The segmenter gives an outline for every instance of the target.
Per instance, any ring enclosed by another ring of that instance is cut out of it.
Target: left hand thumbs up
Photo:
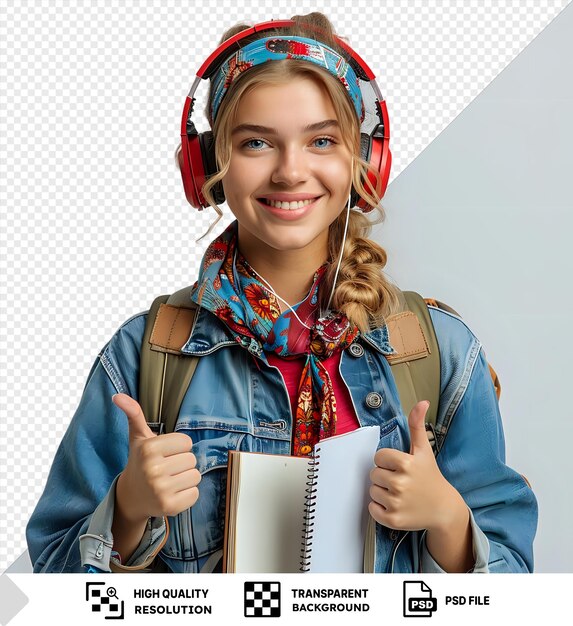
[[[376,521],[390,528],[400,530],[416,530],[437,528],[441,527],[454,501],[458,502],[461,497],[454,487],[444,478],[438,466],[425,429],[425,419],[430,403],[422,400],[414,406],[409,415],[408,421],[411,443],[409,453],[389,448],[381,448],[375,453],[374,461],[376,466],[370,473],[371,482],[370,493],[372,500],[369,504],[369,512]]]
[[[428,439],[425,427],[425,418],[430,405],[429,401],[421,401],[414,406],[409,415],[408,421],[411,443],[410,450],[410,454],[425,453],[429,452],[433,455],[431,445]]]

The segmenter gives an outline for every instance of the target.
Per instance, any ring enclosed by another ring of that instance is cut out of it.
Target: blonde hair
[[[368,238],[373,225],[384,221],[385,214],[380,202],[380,177],[377,171],[360,157],[360,126],[354,107],[340,82],[325,69],[302,60],[289,59],[260,64],[236,78],[222,102],[214,122],[210,116],[210,106],[213,94],[210,87],[205,113],[213,131],[217,172],[206,181],[202,188],[203,195],[219,216],[200,239],[207,235],[222,217],[222,212],[213,199],[212,188],[223,179],[229,168],[232,153],[231,128],[241,98],[259,85],[282,84],[296,78],[304,77],[313,79],[329,95],[341,126],[345,143],[352,155],[352,180],[354,189],[378,215],[378,219],[371,220],[361,211],[351,210],[342,260],[330,308],[341,312],[364,333],[383,324],[386,317],[400,310],[399,291],[386,277],[383,271],[387,261],[386,252],[380,245]],[[317,37],[315,29],[321,29],[320,40],[346,57],[349,55],[335,42],[333,26],[323,13],[315,12],[306,15],[292,17],[295,23],[291,28],[255,34],[252,39],[283,34]],[[326,309],[334,281],[346,220],[346,210],[343,210],[329,228],[328,248],[329,264],[319,291],[321,309]],[[220,43],[251,26],[238,23],[223,34]],[[377,182],[375,189],[367,178],[368,169],[375,174]],[[176,163],[179,167],[180,143],[175,154]]]

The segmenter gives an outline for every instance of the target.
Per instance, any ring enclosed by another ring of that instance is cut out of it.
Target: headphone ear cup
[[[365,133],[361,133],[360,140],[360,154],[362,159],[368,162],[370,158],[371,147],[370,136]]]
[[[212,176],[218,172],[215,153],[215,143],[212,131],[207,131],[199,134],[199,139],[203,160],[205,176],[205,180],[207,180]],[[212,193],[216,204],[221,204],[225,202],[225,196],[222,184],[220,181],[212,188]]]
[[[391,155],[388,142],[388,138],[382,136],[372,135],[361,133],[361,158],[377,171],[379,175],[378,181],[371,171],[367,175],[367,180],[362,179],[361,181],[366,190],[377,186],[379,197],[383,197],[387,187],[391,165]],[[367,204],[358,194],[353,188],[351,202],[365,213],[372,211],[374,207]]]
[[[370,136],[365,133],[361,133],[360,138],[360,157],[365,161],[369,163],[372,143]],[[351,192],[351,207],[357,206],[362,209],[363,212],[368,212],[371,210],[356,190],[353,184]],[[364,178],[361,181],[367,190],[369,188],[365,184]]]
[[[383,160],[380,167],[382,186],[382,197],[386,191],[389,179],[390,172],[391,168],[392,158],[392,154],[388,144],[386,139],[385,149],[383,149]]]
[[[181,140],[181,148],[178,155],[179,167],[182,179],[184,189],[187,200],[194,208],[201,209],[203,208],[196,190],[194,174],[191,163],[192,159],[191,154],[192,153],[191,144],[197,140],[196,135],[189,137],[186,135],[182,135]]]

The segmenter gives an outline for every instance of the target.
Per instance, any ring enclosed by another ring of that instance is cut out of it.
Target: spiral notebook
[[[224,571],[242,573],[324,572],[328,573],[372,571],[374,552],[368,508],[370,479],[369,474],[374,465],[373,459],[379,442],[379,426],[371,426],[323,440],[316,445],[310,458],[235,451],[229,453],[224,555]]]

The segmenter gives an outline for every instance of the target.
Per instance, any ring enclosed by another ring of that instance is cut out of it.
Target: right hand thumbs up
[[[196,468],[196,457],[191,451],[192,441],[190,437],[182,433],[172,433],[157,435],[150,430],[139,403],[125,394],[115,394],[111,400],[126,414],[129,426],[129,453],[127,465],[118,480],[116,487],[116,503],[125,518],[137,523],[152,517],[168,515],[173,516],[194,505],[198,498],[198,485],[201,479],[201,474]]]
[[[147,422],[139,403],[126,394],[117,394],[112,397],[113,403],[126,414],[128,420],[129,430],[129,437],[130,447],[135,440],[146,439],[156,436],[147,424]]]

